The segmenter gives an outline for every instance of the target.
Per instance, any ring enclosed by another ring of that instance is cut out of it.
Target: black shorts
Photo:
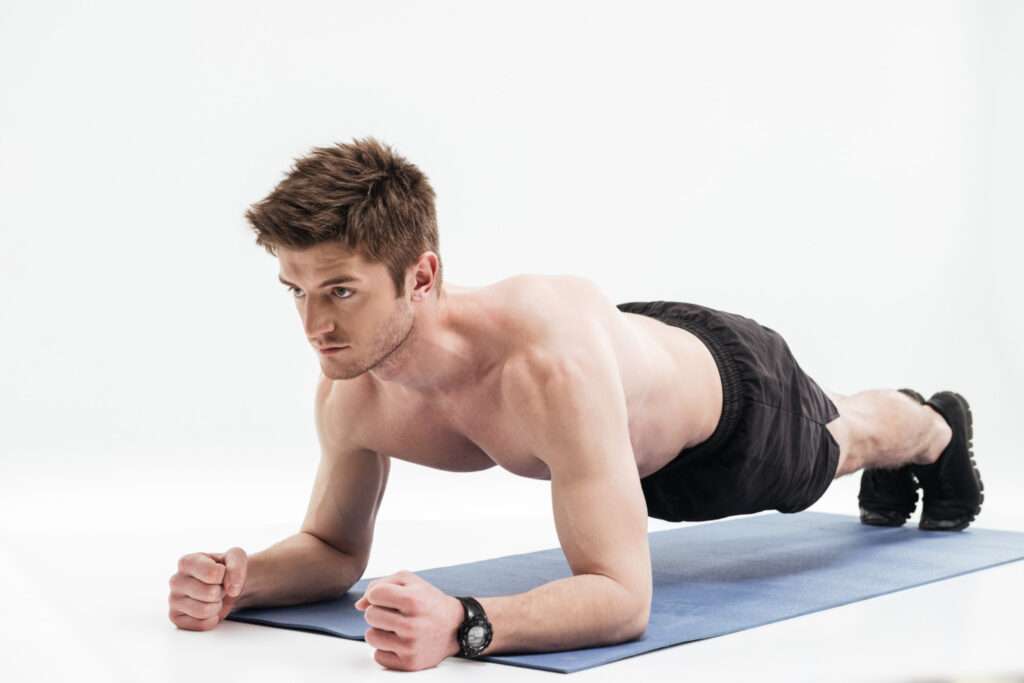
[[[717,427],[707,440],[683,451],[661,469],[641,480],[649,516],[669,521],[701,521],[774,509],[788,514],[804,510],[820,498],[833,480],[839,461],[839,446],[825,425],[840,415],[834,404],[816,382],[802,371],[784,339],[775,331],[741,315],[684,302],[656,301],[617,304],[620,311],[645,315],[692,332],[708,347],[718,368],[723,384],[723,411]]]

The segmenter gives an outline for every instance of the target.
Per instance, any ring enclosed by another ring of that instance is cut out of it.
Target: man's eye
[[[301,290],[295,287],[287,286],[287,291],[291,293],[294,298],[302,298],[302,294]],[[339,296],[338,298],[346,299],[351,298],[351,294],[352,290],[344,287],[336,287],[331,291],[335,292],[342,291],[349,292],[349,295],[345,296]]]

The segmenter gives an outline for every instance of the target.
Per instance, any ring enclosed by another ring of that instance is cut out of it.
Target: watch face
[[[486,629],[481,625],[474,625],[469,630],[467,634],[467,639],[468,645],[472,648],[479,648],[484,643],[486,636]]]

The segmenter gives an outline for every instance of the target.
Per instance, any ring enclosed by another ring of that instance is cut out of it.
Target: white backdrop
[[[476,287],[520,272],[573,273],[591,277],[614,301],[676,299],[739,312],[783,333],[804,369],[828,389],[847,393],[869,388],[911,386],[926,394],[952,387],[970,399],[975,418],[975,449],[989,496],[977,525],[1024,528],[1017,496],[1024,479],[1016,430],[1024,403],[1020,258],[1024,5],[1011,2],[785,2],[256,3],[6,2],[0,8],[0,289],[4,293],[0,316],[0,531],[10,536],[73,529],[121,533],[195,529],[195,540],[167,550],[167,575],[180,551],[263,547],[241,524],[299,527],[318,457],[311,409],[317,366],[288,295],[276,281],[277,262],[256,246],[242,216],[309,148],[373,134],[422,168],[437,191],[442,255],[448,281]],[[484,487],[482,516],[550,518],[549,485],[497,470],[456,476],[395,462],[380,519],[463,517],[462,494]],[[826,494],[818,508],[855,515],[855,474]]]

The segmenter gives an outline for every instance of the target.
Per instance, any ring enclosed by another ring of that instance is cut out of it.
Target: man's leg
[[[928,464],[935,462],[952,438],[952,430],[943,417],[930,406],[921,404],[905,394],[894,389],[875,389],[847,395],[826,391],[841,415],[826,425],[840,446],[840,459],[835,478],[866,468],[895,469],[907,463]]]

